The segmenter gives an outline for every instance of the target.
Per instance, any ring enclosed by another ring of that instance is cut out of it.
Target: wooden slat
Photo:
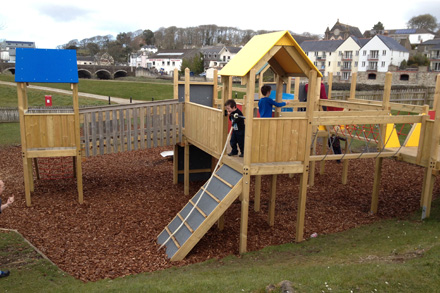
[[[123,152],[125,151],[125,130],[124,132],[125,124],[124,115],[124,111],[125,110],[121,109],[119,111],[119,135],[120,147],[120,151]]]
[[[190,203],[196,208],[198,212],[200,212],[205,219],[207,216],[196,204],[195,206],[195,203],[191,200],[189,200],[189,204]]]
[[[138,113],[137,115],[138,110],[139,109],[135,108],[132,111],[133,115],[133,134],[134,146],[134,150],[138,150],[138,139],[139,135],[138,128]]]
[[[233,188],[233,184],[232,186],[229,182],[226,181],[215,173],[214,176],[215,177],[219,180],[224,184],[228,186],[229,188]]]
[[[165,227],[165,229],[167,232],[170,237],[171,235],[171,238],[178,249],[180,248],[180,245],[176,239],[172,234],[170,230],[169,231],[168,227]]]
[[[114,110],[112,110],[112,118],[113,124],[112,131],[112,135],[113,141],[112,139],[113,147],[113,153],[117,153],[118,151],[118,130],[118,125],[117,112]]]
[[[132,124],[131,119],[132,121],[131,111],[130,109],[126,109],[125,111],[126,119],[126,133],[125,131],[126,139],[127,151],[131,151],[132,149]]]
[[[214,200],[218,203],[220,203],[220,200],[206,189],[203,187],[201,187],[201,190],[205,191],[203,192],[207,194]]]
[[[194,231],[191,227],[180,214],[179,212],[177,215],[177,216],[184,224],[191,233],[194,233]]]
[[[109,111],[105,111],[105,130],[106,148],[106,152],[107,154],[111,153],[111,137],[110,120],[110,113]]]

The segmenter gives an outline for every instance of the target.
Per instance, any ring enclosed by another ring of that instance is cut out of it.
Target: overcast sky
[[[362,33],[381,21],[386,29],[399,29],[406,28],[406,24],[412,17],[428,13],[436,17],[440,23],[440,1],[413,0],[409,1],[386,0],[352,1],[296,1],[292,0],[262,1],[225,0],[216,2],[196,0],[178,1],[173,0],[163,1],[118,1],[84,0],[67,1],[61,0],[11,0],[3,3],[0,13],[0,40],[35,42],[37,48],[54,48],[75,39],[81,40],[95,36],[113,35],[115,37],[122,32],[133,32],[139,29],[149,29],[154,32],[161,27],[175,26],[182,28],[210,24],[255,30],[289,30],[298,34],[307,32],[323,35],[327,27],[331,29],[338,19],[342,23],[358,27]]]

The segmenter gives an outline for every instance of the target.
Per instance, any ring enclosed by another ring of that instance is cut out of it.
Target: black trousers
[[[244,131],[239,131],[233,130],[231,134],[230,144],[232,149],[232,153],[234,154],[238,154],[238,153],[237,144],[242,154],[244,154]]]

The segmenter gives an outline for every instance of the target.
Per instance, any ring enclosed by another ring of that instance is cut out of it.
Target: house
[[[0,60],[4,62],[10,62],[15,63],[16,58],[16,54],[15,52],[16,48],[35,48],[35,42],[14,41],[8,41],[6,40],[0,43]]]
[[[358,27],[356,27],[345,24],[340,23],[338,19],[334,26],[333,26],[331,30],[330,30],[328,26],[327,28],[324,35],[324,40],[344,40],[350,37],[350,36],[354,36],[358,38],[363,38],[363,36]]]
[[[406,39],[408,38],[411,45],[417,45],[429,40],[431,40],[435,38],[435,34],[432,32],[426,29],[420,28],[422,29],[402,29],[384,30],[383,36],[384,35],[390,37],[401,43],[401,41]]]
[[[381,35],[376,35],[367,42],[360,50],[358,71],[368,73],[370,79],[375,79],[377,72],[386,72],[389,70],[389,66],[393,65],[399,67],[403,60],[408,60],[409,56],[409,51],[401,45],[394,39],[390,37]]]
[[[181,70],[182,61],[186,58],[187,59],[192,58],[197,55],[201,51],[194,49],[182,49],[178,50],[167,50],[159,51],[155,54],[151,55],[146,58],[146,69],[155,69],[162,74],[172,74],[175,68]]]
[[[429,70],[433,71],[440,72],[440,38],[436,38],[431,40],[423,42],[423,43],[418,46],[418,52],[422,54],[428,58],[430,63],[429,66]]]
[[[204,66],[205,70],[206,78],[211,79],[213,78],[214,70],[220,70],[240,51],[242,47],[222,46],[215,46],[211,47],[202,48],[201,51],[204,57]]]
[[[81,56],[77,55],[77,65],[97,65],[97,62],[95,57],[91,56]]]
[[[307,55],[324,76],[328,76],[330,72],[342,81],[348,81],[353,72],[358,72],[359,50],[368,40],[369,39],[359,39],[353,36],[351,36],[344,40],[332,40],[310,41],[301,42],[301,46]]]

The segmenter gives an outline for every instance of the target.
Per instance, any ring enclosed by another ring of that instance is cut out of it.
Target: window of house
[[[401,74],[400,76],[400,80],[403,81],[408,81],[409,79],[409,75],[407,74]]]
[[[356,61],[354,66],[357,67],[358,67],[358,61]]]
[[[313,53],[315,54],[313,55],[318,56],[319,52],[317,51]]]
[[[381,55],[386,56],[386,50],[383,50],[383,54]]]
[[[368,75],[368,79],[371,80],[376,80],[376,74],[372,73],[371,73],[369,74]]]
[[[341,66],[341,62],[339,61],[338,60],[337,66],[340,67]]]
[[[385,61],[382,61],[381,63],[381,67],[385,67]]]
[[[152,62],[153,66],[155,66],[155,61]]]
[[[162,61],[162,65],[164,66],[165,65],[165,61]]]
[[[329,60],[328,65],[330,68],[331,63]]]
[[[170,61],[167,61],[167,66],[171,65],[170,64]]]
[[[365,50],[363,50],[363,56],[366,56],[367,55],[367,51]]]
[[[350,76],[350,72],[343,72],[342,75],[342,79],[345,80],[349,80]]]
[[[362,67],[365,67],[365,61],[362,61]]]
[[[172,64],[172,66],[175,66],[175,61],[173,61]]]

